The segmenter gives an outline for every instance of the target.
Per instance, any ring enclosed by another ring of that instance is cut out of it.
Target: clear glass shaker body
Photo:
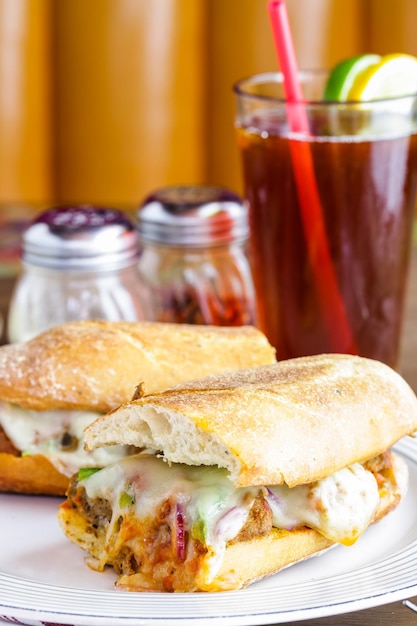
[[[139,261],[139,269],[142,281],[149,293],[152,303],[153,319],[164,322],[234,326],[256,323],[255,314],[255,297],[251,270],[245,248],[249,230],[246,207],[238,196],[230,191],[217,186],[177,186],[164,188],[148,196],[137,212],[137,224],[141,239],[142,251]]]
[[[146,297],[146,290],[141,288],[141,282],[136,265],[115,270],[90,271],[59,270],[33,266],[25,264],[12,296],[8,316],[8,341],[13,342],[26,341],[50,327],[63,322],[90,319],[103,319],[115,321],[133,321],[147,319],[151,314],[150,305]]]
[[[164,322],[236,326],[255,323],[255,301],[251,270],[242,244],[236,243],[212,246],[208,248],[187,248],[145,243],[139,262],[139,268],[142,282],[150,295],[153,319]]]
[[[118,210],[87,205],[77,205],[52,208],[40,214],[28,227],[23,234],[22,249],[22,273],[17,282],[10,304],[8,319],[8,340],[12,342],[25,341],[54,325],[69,321],[95,319],[135,321],[149,318],[150,312],[146,289],[142,290],[137,264],[140,252],[138,232],[133,222]]]

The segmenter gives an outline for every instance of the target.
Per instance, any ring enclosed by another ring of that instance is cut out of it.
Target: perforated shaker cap
[[[235,241],[245,241],[248,237],[248,217],[247,208],[237,194],[221,187],[200,185],[202,186],[174,186],[164,188],[148,196],[139,208],[137,214],[138,230],[143,241],[169,245],[193,247],[202,247]]]
[[[42,213],[33,220],[23,234],[22,247],[22,260],[29,264],[56,269],[92,270],[96,271],[118,269],[135,263],[139,253],[139,236],[134,224],[122,211],[90,205],[72,205],[51,208]]]

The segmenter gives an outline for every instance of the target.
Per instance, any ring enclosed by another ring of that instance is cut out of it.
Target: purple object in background
[[[133,222],[123,213],[115,209],[84,205],[71,205],[51,208],[35,217],[29,224],[22,236],[22,273],[12,296],[8,320],[8,338],[10,342],[24,341],[54,325],[68,321],[96,319],[135,321],[150,318],[148,295],[143,289],[137,266],[140,252],[138,232]]]

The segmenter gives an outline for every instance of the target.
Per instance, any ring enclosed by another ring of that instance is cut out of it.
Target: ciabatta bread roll
[[[350,545],[373,523],[396,507],[406,492],[408,472],[405,462],[389,449],[396,441],[417,431],[417,400],[411,388],[396,372],[379,362],[346,355],[319,355],[208,377],[140,398],[96,420],[85,431],[85,443],[89,449],[118,443],[146,448],[146,452],[131,456],[92,474],[73,477],[66,501],[59,510],[60,523],[69,539],[92,555],[91,565],[101,571],[106,565],[112,565],[119,576],[117,585],[130,590],[181,591],[215,591],[239,588],[339,543]]]

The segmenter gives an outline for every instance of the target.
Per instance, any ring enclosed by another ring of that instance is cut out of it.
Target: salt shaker
[[[146,290],[142,290],[137,266],[140,248],[138,234],[134,224],[122,211],[88,205],[78,205],[52,208],[40,214],[29,225],[22,236],[22,272],[17,282],[11,301],[8,318],[8,338],[10,342],[24,341],[54,325],[68,321],[92,319],[121,320],[132,321],[146,319],[149,315]]]
[[[246,244],[248,236],[248,221],[247,210],[239,196],[228,190],[218,187],[201,185],[166,187],[148,196],[137,211],[137,224],[141,239],[142,253],[138,263],[143,284],[148,288],[151,299],[153,319],[157,321],[196,324],[206,324],[235,326],[255,323],[255,300],[251,269],[246,253]]]

